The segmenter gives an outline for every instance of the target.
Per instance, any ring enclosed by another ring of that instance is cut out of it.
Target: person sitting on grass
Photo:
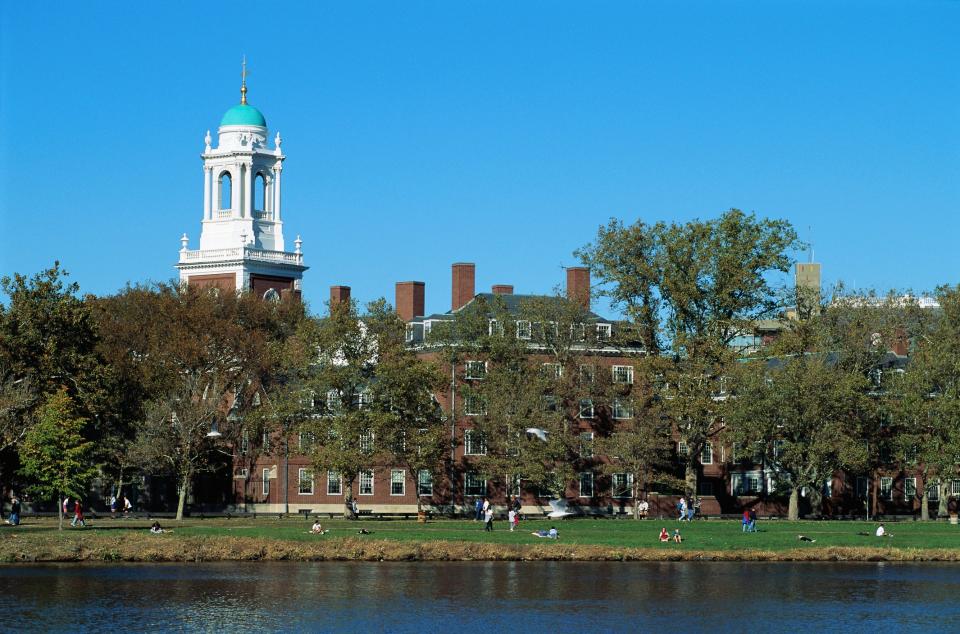
[[[884,525],[880,523],[875,532],[876,537],[891,537],[894,536],[890,533],[886,532]]]
[[[549,531],[545,530],[540,530],[532,532],[531,534],[540,538],[559,539],[559,535],[557,529],[554,527],[550,527]]]
[[[674,529],[673,536],[673,541],[676,543],[682,543],[682,538],[679,529]]]
[[[662,543],[665,543],[670,541],[670,537],[665,527],[662,527],[661,530],[659,537],[659,541]]]
[[[161,527],[158,521],[154,521],[152,525],[149,530],[150,530],[151,534],[163,534],[165,531]]]
[[[324,530],[318,518],[312,526],[310,532],[313,534],[326,534],[330,530]]]

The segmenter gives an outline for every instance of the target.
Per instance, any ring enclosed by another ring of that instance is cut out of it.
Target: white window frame
[[[246,456],[248,452],[249,448],[249,435],[247,430],[243,430],[241,435],[240,448],[240,455]]]
[[[595,455],[593,449],[594,443],[594,433],[591,431],[581,431],[579,435],[579,453],[581,458],[591,458]]]
[[[677,454],[680,456],[685,456],[689,454],[689,448],[686,442],[680,439],[677,444]]]
[[[487,494],[487,483],[486,479],[482,478],[475,472],[468,472],[464,474],[464,495],[470,497],[485,497]],[[475,491],[482,488],[482,493],[476,493]]]
[[[734,472],[730,474],[731,495],[738,497],[752,497],[761,494],[763,483],[763,474],[758,471],[750,471],[744,472]]]
[[[262,486],[261,488],[263,496],[269,496],[270,492],[270,479],[271,469],[267,468],[262,468]]]
[[[481,456],[487,454],[487,447],[485,435],[479,430],[468,429],[464,431],[464,455],[471,456]]]
[[[343,495],[343,483],[341,474],[337,471],[327,470],[327,495],[332,495],[339,496]],[[333,483],[337,486],[332,487]]]
[[[404,496],[405,494],[406,471],[402,469],[392,469],[390,473],[390,496]],[[399,492],[395,492],[395,486],[399,483]],[[397,476],[399,473],[399,481],[398,483]]]
[[[362,469],[358,475],[358,494],[362,496],[373,496],[375,491],[375,484],[374,469]],[[367,480],[369,484],[369,490],[364,493],[365,485],[365,480]]]
[[[610,339],[612,335],[612,324],[605,324],[599,323],[596,325],[597,333],[597,341],[605,341]]]
[[[893,487],[894,479],[889,476],[880,476],[880,483],[879,494],[882,499],[889,501],[893,500]]]
[[[577,342],[581,342],[585,341],[586,337],[585,330],[585,324],[581,323],[576,323],[571,325],[571,339]]]
[[[264,454],[268,454],[270,451],[270,435],[268,431],[264,431],[262,435],[262,450]]]
[[[503,325],[499,323],[497,319],[490,319],[488,326],[488,334],[491,336],[497,335],[502,336],[504,333]]]
[[[314,495],[314,481],[313,470],[308,468],[298,468],[298,495]],[[305,491],[303,490],[305,482],[309,482],[309,491]]]
[[[481,380],[485,378],[487,373],[487,362],[476,360],[467,360],[465,363],[465,379]]]
[[[701,452],[700,461],[702,465],[712,465],[714,461],[713,460],[713,450],[712,443],[708,442],[704,442]]]
[[[633,488],[634,474],[625,472],[623,473],[614,473],[611,477],[611,497],[615,499],[628,499],[633,497]],[[617,483],[618,479],[622,479],[623,485],[619,489],[622,493],[618,495],[618,486]]]
[[[628,400],[623,400],[619,398],[613,398],[611,409],[612,417],[617,420],[628,420],[633,418],[633,411]]]
[[[960,479],[952,479],[951,482],[951,496],[960,496]]]
[[[335,389],[331,389],[327,391],[326,400],[326,404],[327,412],[332,415],[337,415],[342,409],[342,400],[339,392]]]
[[[916,497],[917,491],[917,477],[905,477],[904,480],[904,501],[910,501]]]
[[[613,365],[611,370],[612,372],[612,379],[615,384],[623,384],[632,385],[634,382],[634,367],[631,365]]]
[[[427,469],[422,469],[418,471],[417,491],[419,496],[427,496],[432,497],[433,493],[433,474]]]
[[[592,498],[595,494],[595,482],[594,473],[590,470],[585,472],[581,472],[578,476],[579,497]],[[589,484],[589,493],[585,492],[584,484],[585,478]]]
[[[823,496],[826,498],[833,498],[833,478],[829,477],[824,481],[822,489]]]
[[[591,364],[581,364],[579,367],[579,380],[581,384],[592,384],[595,379],[596,366]]]
[[[361,452],[366,453],[371,453],[374,451],[375,435],[372,430],[368,429],[360,434],[359,447]]]
[[[516,325],[516,335],[518,339],[525,340],[530,340],[532,337],[532,323],[528,320],[517,320]]]
[[[925,483],[927,488],[928,496],[929,501],[934,502],[939,502],[940,490],[940,482],[932,482],[930,483]]]
[[[304,442],[305,436],[308,441],[306,451],[311,451],[316,442],[316,438],[314,434],[310,432],[301,432],[298,436],[298,449],[301,454],[305,454]]]
[[[482,397],[474,395],[468,395],[464,397],[464,414],[467,416],[480,416],[485,415],[486,411],[484,400]]]
[[[595,410],[593,400],[588,398],[589,399],[581,399],[579,403],[579,418],[588,419],[593,419],[595,416]]]
[[[558,363],[548,362],[542,364],[541,369],[545,378],[555,380],[562,378],[562,364]]]

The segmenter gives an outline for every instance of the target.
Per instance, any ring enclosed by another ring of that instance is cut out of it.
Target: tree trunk
[[[63,531],[63,523],[64,515],[63,517],[64,500],[62,496],[58,499],[58,530]]]
[[[344,518],[349,520],[356,519],[356,516],[353,512],[352,506],[353,502],[353,490],[352,479],[346,481],[345,486],[345,503]]]
[[[868,519],[879,515],[878,501],[879,479],[877,476],[877,472],[874,472],[873,476],[873,484],[871,488],[872,514],[868,512]]]
[[[638,486],[635,478],[632,484],[633,511],[634,519],[639,521],[640,517],[639,506],[638,490]]]
[[[692,456],[688,460],[685,469],[685,492],[688,498],[694,498],[697,492],[698,474],[697,464]]]
[[[185,502],[189,489],[190,479],[190,475],[184,475],[178,489],[178,505],[176,517],[176,521],[182,521],[184,512]]]
[[[938,501],[939,499],[938,508],[938,518],[946,518],[948,515],[948,501],[947,497],[948,485],[945,481],[938,483],[939,492]]]
[[[788,511],[788,520],[795,521],[799,520],[799,487],[795,486],[792,486],[790,492]]]
[[[925,485],[923,494],[921,498],[921,510],[920,517],[922,521],[927,521],[930,519],[929,514],[929,494],[928,490]],[[923,483],[926,485],[926,482]]]

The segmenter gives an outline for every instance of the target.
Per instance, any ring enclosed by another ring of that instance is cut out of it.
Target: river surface
[[[960,566],[943,564],[730,563],[726,562],[624,563],[519,562],[515,563],[277,563],[160,564],[0,566],[0,631],[156,631],[437,632],[501,634],[539,634],[546,632],[693,632],[708,630],[748,634],[774,631],[851,632],[960,631]]]

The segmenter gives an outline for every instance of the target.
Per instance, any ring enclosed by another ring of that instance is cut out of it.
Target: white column
[[[232,174],[231,189],[231,208],[233,211],[233,217],[242,217],[241,198],[242,169],[240,165],[237,165]]]
[[[212,182],[211,169],[204,165],[204,219],[208,220],[212,219],[211,192],[211,180]]]
[[[277,223],[281,221],[281,176],[282,166],[278,163],[274,169],[275,174],[274,191],[273,193],[274,197],[274,219]]]
[[[245,183],[246,201],[246,208],[249,216],[252,218],[255,204],[255,175],[253,172],[253,165],[252,162],[247,165],[246,175],[247,179]]]

